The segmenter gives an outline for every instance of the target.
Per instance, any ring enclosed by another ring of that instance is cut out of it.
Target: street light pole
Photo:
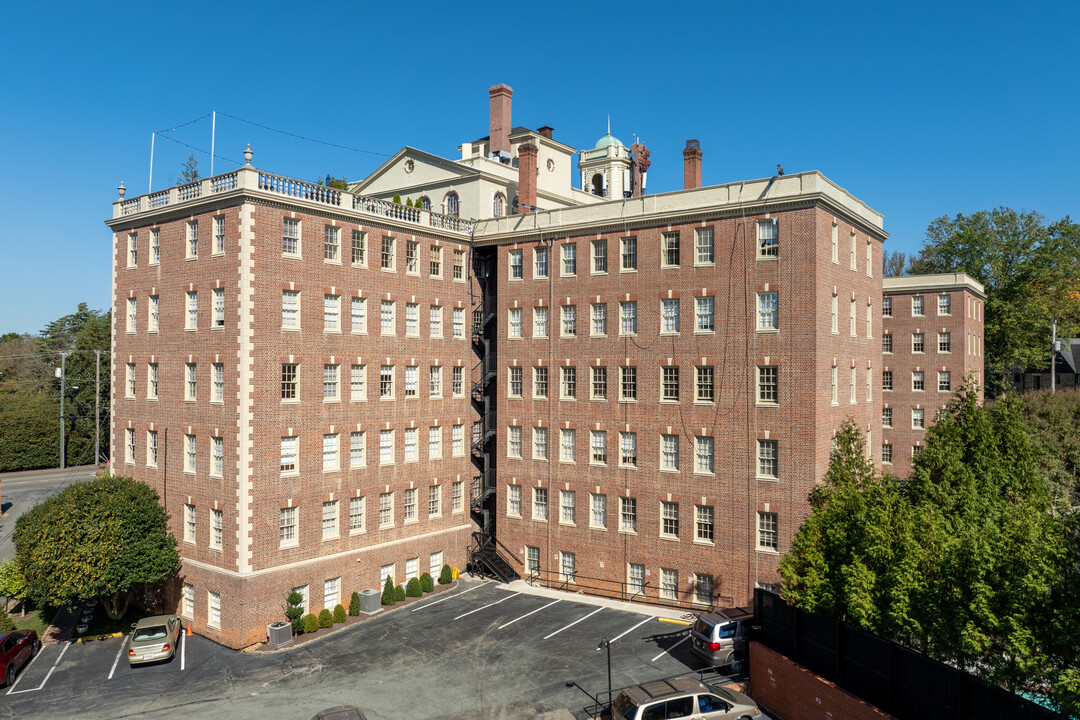
[[[94,463],[96,467],[100,461],[100,358],[101,350],[95,350],[96,360],[95,399],[95,450]]]
[[[603,647],[607,652],[607,669],[608,691],[607,699],[609,706],[612,702],[612,685],[611,662],[610,650],[611,642],[608,638],[603,638],[597,647],[597,652]]]

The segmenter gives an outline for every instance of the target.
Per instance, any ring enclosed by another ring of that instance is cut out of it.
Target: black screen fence
[[[832,618],[811,614],[790,606],[780,596],[759,589],[755,591],[755,614],[761,629],[759,640],[766,646],[853,694],[902,720],[916,720],[932,717],[941,720],[1062,720],[1059,714],[1001,688],[993,686],[956,668],[932,659],[864,630]]]

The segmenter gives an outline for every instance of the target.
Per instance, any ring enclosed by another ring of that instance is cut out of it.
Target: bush
[[[444,585],[450,584],[452,581],[452,572],[451,567],[446,563],[442,568],[439,578],[439,584]]]
[[[304,626],[304,632],[309,633],[316,632],[319,628],[319,620],[314,613],[309,613],[303,618]]]
[[[337,604],[334,609],[333,614],[333,623],[343,623],[346,621],[347,617],[345,609],[341,604]]]
[[[318,618],[318,624],[319,628],[329,628],[333,626],[334,622],[334,617],[332,612],[328,609],[325,608],[320,611]]]
[[[290,621],[294,632],[299,633],[304,632],[304,625],[303,618],[304,610],[302,606],[303,598],[298,592],[292,590],[286,598],[287,605],[285,611],[286,618]]]
[[[381,601],[382,605],[391,606],[395,603],[395,589],[391,578],[387,576],[384,587]]]
[[[420,597],[422,593],[421,587],[419,579],[414,577],[408,581],[405,593],[407,597]]]
[[[393,197],[393,202],[400,205],[402,202],[400,194],[395,194]]]
[[[394,595],[394,602],[401,602],[405,600],[407,596],[406,591],[404,587],[399,585],[393,589]]]
[[[7,632],[15,629],[15,626],[8,613],[2,608],[0,608],[0,632]]]
[[[413,208],[413,202],[411,198],[410,198],[406,200],[406,206],[411,208],[412,206]]]
[[[423,593],[429,593],[434,591],[434,581],[430,573],[424,572],[420,578],[420,585]]]
[[[359,592],[354,591],[351,596],[350,603],[348,610],[348,615],[353,616],[359,616],[361,612],[361,602]]]

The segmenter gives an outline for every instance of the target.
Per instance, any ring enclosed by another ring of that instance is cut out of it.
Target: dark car
[[[41,644],[35,630],[17,630],[0,635],[0,674],[6,687],[14,684],[17,673],[40,651]]]

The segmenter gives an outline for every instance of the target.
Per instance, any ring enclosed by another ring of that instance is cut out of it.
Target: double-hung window
[[[561,305],[562,319],[562,336],[568,337],[572,337],[576,336],[576,305]]]
[[[715,371],[714,366],[698,366],[695,368],[696,380],[695,402],[712,403],[714,400],[715,376]]]
[[[198,296],[197,291],[187,291],[186,296],[187,310],[185,328],[191,330],[197,329],[198,313]]]
[[[329,332],[340,332],[340,296],[327,294],[324,297],[324,331]]]
[[[680,325],[680,302],[678,298],[661,299],[661,333],[666,334],[675,334],[679,333]]]
[[[758,392],[757,402],[760,404],[767,404],[774,405],[778,403],[778,370],[777,366],[758,366],[757,371],[757,380]]]
[[[593,303],[590,308],[591,312],[591,335],[596,336],[603,336],[607,334],[607,303]]]
[[[576,244],[570,243],[561,246],[562,260],[562,270],[561,274],[564,276],[575,276],[577,267],[576,262]]]
[[[661,243],[662,247],[661,267],[668,268],[674,268],[680,266],[680,235],[676,232],[663,234]]]
[[[519,280],[523,279],[523,250],[518,249],[508,251],[509,265],[509,280]]]
[[[324,226],[324,262],[333,263],[340,263],[340,228],[332,226]]]
[[[592,252],[592,274],[606,274],[608,270],[607,245],[607,240],[601,239],[597,240],[593,240],[591,244]]]
[[[300,327],[300,318],[299,311],[300,295],[299,291],[289,290],[282,291],[282,329],[294,329]]]
[[[366,240],[366,233],[355,229],[352,234],[351,260],[353,265],[365,267],[367,263]]]
[[[637,334],[638,325],[637,324],[637,303],[633,301],[620,302],[620,335],[633,335]]]
[[[357,296],[351,298],[350,309],[351,332],[356,333],[367,333],[367,298]]]
[[[758,302],[758,320],[757,329],[760,331],[769,331],[778,329],[778,294],[775,292],[763,292],[757,294]]]
[[[757,222],[758,244],[758,258],[773,258],[778,257],[778,226],[775,219]]]
[[[715,332],[715,316],[714,318],[715,305],[714,298],[710,296],[706,297],[699,297],[695,299],[695,313],[696,319],[695,332]]]
[[[621,271],[626,272],[633,272],[637,270],[637,237],[625,237],[620,240]]]
[[[710,227],[706,228],[697,228],[695,231],[695,265],[701,266],[714,264],[714,242],[713,229]]]
[[[296,256],[300,256],[300,221],[295,219],[285,218],[283,225],[283,232],[282,251],[283,255]]]

